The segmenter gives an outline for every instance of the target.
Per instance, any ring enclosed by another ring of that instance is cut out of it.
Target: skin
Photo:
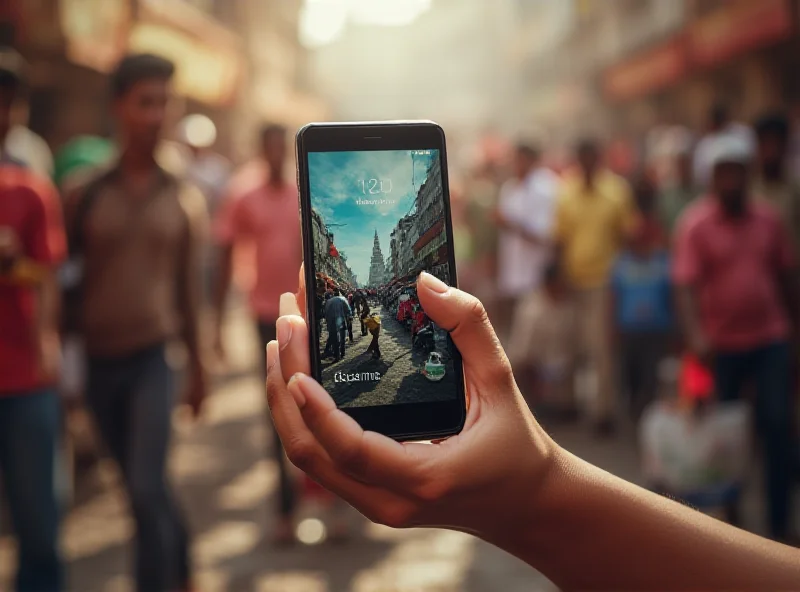
[[[155,154],[167,122],[172,93],[170,80],[154,78],[137,81],[122,95],[116,98],[113,105],[113,112],[121,134],[121,145],[120,168],[130,194],[135,198],[146,198],[159,174]],[[199,307],[196,295],[196,286],[183,276],[176,278],[178,286],[178,305],[184,317],[183,339],[186,345],[189,357],[189,381],[186,400],[195,414],[199,415],[208,390],[199,337]],[[192,256],[188,247],[178,255],[183,258]],[[178,267],[182,270],[188,267],[188,261]]]
[[[771,182],[779,182],[783,181],[785,174],[785,163],[787,148],[787,139],[780,134],[774,133],[765,133],[758,138],[758,153],[759,165],[763,178]]]
[[[58,331],[60,292],[54,270],[24,259],[23,249],[15,230],[5,227],[0,227],[0,268],[14,265],[25,266],[32,271],[35,278],[37,322],[34,328],[40,376],[44,380],[52,380],[58,376],[60,361],[60,341]],[[4,145],[12,123],[16,94],[11,88],[0,89],[0,145]]]
[[[213,345],[216,356],[221,360],[226,360],[226,354],[222,334],[225,307],[230,289],[233,272],[234,243],[226,245],[221,245],[219,250],[218,273],[213,299],[216,321]],[[286,185],[285,168],[287,153],[286,134],[275,132],[266,135],[262,140],[262,157],[267,167],[268,173],[267,185],[280,189]]]
[[[322,387],[309,376],[308,330],[300,312],[305,299],[303,283],[297,295],[284,294],[277,341],[267,347],[268,399],[275,424],[292,462],[374,521],[397,528],[429,526],[471,533],[526,561],[564,590],[743,589],[797,589],[800,585],[800,552],[736,529],[672,501],[646,491],[589,465],[558,446],[544,431],[529,412],[515,384],[509,363],[478,300],[423,273],[418,284],[419,298],[432,319],[449,330],[464,359],[469,408],[465,429],[458,435],[434,444],[396,442],[376,433],[364,432],[352,418],[340,411]]]

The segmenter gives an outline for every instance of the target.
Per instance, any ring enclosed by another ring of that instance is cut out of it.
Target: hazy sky
[[[321,215],[326,225],[341,224],[346,225],[328,227],[334,234],[334,242],[339,252],[347,254],[348,264],[362,284],[368,281],[375,231],[377,230],[384,259],[390,254],[390,235],[400,218],[408,213],[413,206],[416,192],[424,181],[436,151],[430,149],[429,154],[413,154],[413,183],[412,180],[412,155],[410,151],[397,151],[330,152],[309,154],[310,193],[312,205]],[[376,192],[380,192],[380,181],[383,181],[384,193],[370,194],[371,185]],[[358,200],[379,202],[375,204],[359,204]],[[371,178],[378,181],[370,183]]]

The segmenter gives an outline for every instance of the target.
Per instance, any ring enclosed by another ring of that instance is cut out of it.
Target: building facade
[[[385,263],[381,249],[378,234],[376,229],[374,236],[373,250],[370,265],[368,284],[369,286],[374,287],[378,286],[384,283],[386,274]]]

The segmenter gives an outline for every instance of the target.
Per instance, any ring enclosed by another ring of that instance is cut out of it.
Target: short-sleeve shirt
[[[615,313],[617,325],[624,331],[636,333],[643,332],[668,332],[672,327],[673,323],[671,297],[669,255],[664,251],[658,251],[646,257],[639,257],[630,252],[624,252],[617,260],[613,268],[611,285],[615,298]]]
[[[733,220],[726,216],[714,198],[706,197],[689,207],[679,222],[675,243],[673,277],[676,284],[693,287],[696,291],[701,325],[712,345],[720,351],[743,351],[786,339],[790,331],[789,316],[781,294],[780,275],[795,268],[796,263],[792,245],[785,227],[775,210],[766,203],[756,202],[750,203],[744,218]]]
[[[44,266],[52,268],[64,259],[66,249],[60,201],[54,188],[47,179],[21,167],[3,163],[0,167],[0,228],[10,229],[16,236],[21,246],[22,256]],[[19,394],[35,390],[43,386],[38,369],[38,345],[36,331],[36,297],[35,288],[15,285],[4,281],[0,274],[0,395]]]
[[[514,179],[507,181],[501,189],[498,206],[502,216],[510,222],[520,225],[529,233],[545,241],[550,238],[552,227],[554,206],[558,188],[558,177],[547,168],[537,168],[521,181]],[[533,244],[524,237],[514,232],[505,230],[500,233],[498,247],[498,288],[504,296],[517,296],[530,292],[538,286],[545,266],[550,255],[549,248],[544,245]]]
[[[255,248],[255,280],[249,295],[251,309],[260,320],[273,323],[278,317],[280,297],[284,292],[297,292],[299,270],[302,260],[302,250],[297,190],[292,183],[277,187],[262,183],[257,187],[230,194],[222,205],[215,223],[215,236],[218,243],[228,245],[248,245]]]
[[[607,284],[613,263],[624,243],[626,237],[636,222],[636,217],[629,185],[624,179],[607,170],[597,172],[592,188],[588,188],[580,172],[574,172],[566,176],[557,202],[555,225],[555,239],[562,249],[567,276],[578,288],[585,289],[595,288]]]

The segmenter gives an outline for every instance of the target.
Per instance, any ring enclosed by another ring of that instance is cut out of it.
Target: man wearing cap
[[[672,273],[678,292],[680,313],[690,349],[713,368],[717,394],[723,402],[741,398],[744,385],[753,380],[756,391],[755,409],[759,432],[764,440],[768,533],[775,539],[786,540],[789,535],[792,477],[792,428],[791,339],[797,335],[799,298],[796,282],[796,259],[789,235],[777,212],[768,204],[751,199],[748,190],[748,170],[752,157],[751,144],[735,137],[720,138],[709,150],[712,174],[711,193],[688,208],[678,223]],[[735,508],[730,508],[729,519],[736,520]]]
[[[62,590],[63,579],[58,547],[59,507],[56,490],[56,475],[60,426],[60,407],[55,385],[58,369],[57,289],[53,270],[65,254],[65,242],[58,196],[49,181],[12,159],[3,151],[0,167],[0,478],[6,494],[18,545],[18,565],[15,590]],[[21,79],[21,58],[0,48],[0,147],[4,144],[10,125],[11,111]]]

